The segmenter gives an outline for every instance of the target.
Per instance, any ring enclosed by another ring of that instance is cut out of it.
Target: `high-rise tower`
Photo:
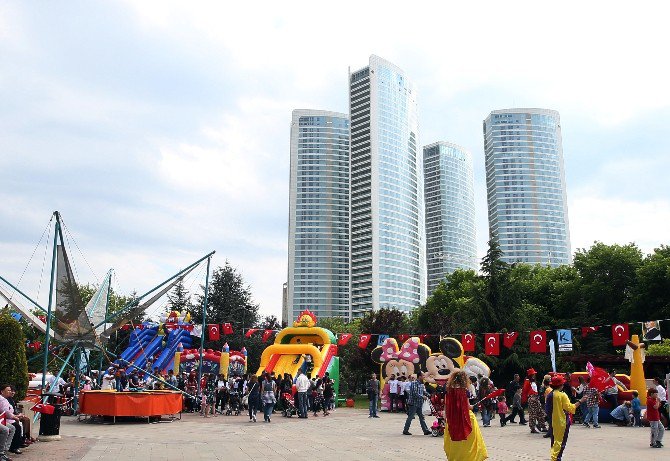
[[[367,311],[386,307],[409,311],[425,300],[425,251],[423,237],[423,209],[422,158],[417,152],[418,133],[416,89],[402,70],[385,60],[372,55],[368,66],[349,73],[351,136],[351,300],[352,317],[361,316]]]
[[[425,206],[426,249],[428,284],[429,296],[444,277],[458,268],[477,270],[473,164],[470,152],[457,145],[445,142],[437,142],[423,147]]]
[[[290,178],[288,279],[286,300],[289,316],[286,320],[290,324],[302,310],[309,309],[318,316],[349,318],[349,121],[346,114],[317,110],[294,110],[292,116]]]
[[[493,111],[483,122],[490,234],[498,239],[505,261],[556,266],[570,263],[571,258],[568,216],[559,112],[553,110],[539,109],[507,109]]]

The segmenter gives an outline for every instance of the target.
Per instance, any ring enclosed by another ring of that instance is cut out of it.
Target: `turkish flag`
[[[343,346],[347,344],[353,335],[349,333],[342,333],[338,339],[338,343],[337,341],[338,346]]]
[[[419,336],[420,342],[425,342],[425,340],[431,335],[427,334],[420,334]]]
[[[245,335],[246,338],[250,338],[252,334],[254,334],[259,329],[255,329],[251,328],[253,329],[248,329]]]
[[[463,347],[464,352],[474,352],[475,350],[475,335],[470,333],[466,333],[468,334],[463,334],[461,340]]]
[[[486,333],[485,336],[485,355],[491,355],[498,356],[500,353],[500,333]]]
[[[42,315],[41,315],[37,317],[39,318],[38,319],[43,322],[46,323],[46,316]]]
[[[262,340],[263,342],[267,342],[270,338],[274,332],[274,330],[269,329],[265,329],[262,335]]]
[[[130,325],[128,324],[126,324],[122,326],[122,330],[125,331],[129,330],[130,329]]]
[[[530,332],[530,353],[546,353],[547,345],[546,330],[536,330]]]
[[[509,332],[504,334],[503,340],[503,344],[506,348],[510,349],[518,338],[518,332]]]
[[[613,324],[611,328],[612,328],[612,340],[613,346],[624,346],[629,339],[630,335],[629,334],[629,324]]]
[[[358,345],[359,348],[365,349],[367,346],[370,340],[371,336],[370,334],[361,334],[360,337]]]
[[[583,327],[581,328],[581,332],[582,338],[588,337],[587,336],[588,334],[598,331],[599,327],[597,326],[593,326],[591,327]]]
[[[402,344],[403,343],[409,339],[410,335],[408,334],[401,334],[397,336],[398,340],[398,342]]]
[[[223,323],[222,326],[222,333],[226,335],[233,334],[233,330],[232,325],[231,323]]]
[[[601,368],[593,366],[589,361],[586,366],[588,372],[591,378],[589,386],[594,388],[600,392],[602,392],[606,389],[612,386],[614,382],[607,371]]]
[[[220,328],[218,324],[209,324],[211,325],[207,325],[208,331],[208,337],[210,341],[218,341],[220,338]]]

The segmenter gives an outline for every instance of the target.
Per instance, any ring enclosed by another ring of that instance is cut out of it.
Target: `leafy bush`
[[[0,312],[0,338],[2,338],[2,347],[0,347],[0,383],[7,383],[12,384],[17,388],[16,401],[20,400],[25,397],[28,385],[28,374],[25,344],[25,338],[20,324],[10,315],[8,310],[5,309]]]
[[[670,339],[664,339],[659,343],[649,344],[647,347],[647,354],[651,356],[670,356]]]

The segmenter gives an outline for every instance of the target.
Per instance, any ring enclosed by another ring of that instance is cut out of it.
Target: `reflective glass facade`
[[[372,309],[393,308],[408,311],[419,305],[425,299],[425,259],[423,209],[422,158],[417,153],[418,124],[417,119],[416,89],[401,70],[391,63],[376,56],[371,56],[368,67],[350,73],[351,161],[351,295],[352,317],[357,317]]]
[[[561,136],[560,117],[557,111],[541,109],[509,109],[493,111],[483,122],[490,235],[497,235],[505,261],[556,266],[570,263],[571,257],[568,216]]]
[[[457,145],[445,142],[439,142],[423,147],[425,213],[426,249],[428,288],[429,296],[444,277],[459,268],[477,270],[473,164],[470,152]]]
[[[314,110],[294,110],[291,127],[291,156],[289,222],[289,251],[287,297],[286,301],[290,324],[303,309],[309,309],[318,316],[326,317],[335,316],[349,318],[349,122],[346,114]]]

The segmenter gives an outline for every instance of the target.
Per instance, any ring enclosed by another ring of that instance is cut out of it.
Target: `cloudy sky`
[[[502,2],[269,2],[97,1],[3,1],[0,6],[0,275],[16,281],[28,263],[53,210],[59,210],[84,256],[72,254],[81,281],[94,282],[112,266],[117,272],[116,288],[122,292],[143,291],[210,250],[216,250],[215,265],[230,261],[250,284],[263,313],[280,315],[282,284],[286,277],[290,118],[295,107],[348,112],[347,71],[365,66],[373,52],[399,65],[418,83],[421,144],[444,140],[463,145],[472,152],[475,164],[479,253],[484,253],[487,229],[481,122],[492,109],[541,106],[561,113],[573,250],[590,246],[594,240],[615,243],[637,242],[645,252],[670,241],[670,181],[666,180],[669,161],[670,91],[666,2]],[[47,292],[39,277],[45,255],[43,245],[37,248],[20,286],[43,301]],[[193,288],[204,281],[201,273],[191,281]]]

